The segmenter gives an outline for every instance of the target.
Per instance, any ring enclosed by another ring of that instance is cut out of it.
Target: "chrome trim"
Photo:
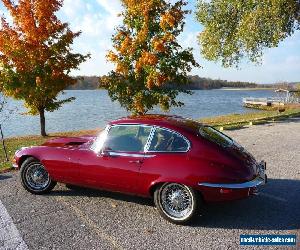
[[[156,126],[152,126],[151,130],[146,143],[144,147],[144,152],[148,152],[148,150],[150,147],[156,128],[154,127]]]
[[[261,164],[258,165],[259,169],[259,172],[257,177],[250,181],[242,183],[222,183],[224,184],[216,183],[198,183],[199,186],[202,186],[216,188],[225,188],[236,189],[251,188],[256,187],[260,185],[264,185],[266,180],[265,170],[263,165]]]
[[[151,158],[155,156],[156,155],[145,155],[143,151],[141,154],[133,153],[126,153],[118,152],[110,151],[112,152],[107,152],[109,156],[118,156],[129,157],[144,158]]]
[[[14,163],[12,165],[13,168],[18,168],[18,165]]]

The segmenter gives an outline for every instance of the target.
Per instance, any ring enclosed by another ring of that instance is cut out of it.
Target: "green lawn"
[[[209,118],[200,119],[200,121],[206,124],[211,125],[218,128],[222,127],[225,129],[230,129],[239,128],[249,124],[251,121],[253,125],[266,123],[270,121],[273,121],[286,119],[292,117],[300,116],[300,108],[292,108],[284,111],[285,112],[271,111],[251,112],[243,114],[232,114],[221,116]]]

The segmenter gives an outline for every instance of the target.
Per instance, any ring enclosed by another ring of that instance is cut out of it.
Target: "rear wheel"
[[[44,194],[49,192],[55,187],[56,183],[56,182],[52,180],[47,171],[41,162],[36,159],[32,157],[29,157],[22,163],[20,171],[21,176],[21,181],[24,188],[28,191],[34,194]]]
[[[191,221],[196,215],[197,211],[201,204],[201,200],[198,194],[191,188],[185,185],[177,183],[165,183],[157,189],[154,194],[154,201],[160,213],[164,218],[173,223],[178,224],[185,224]]]

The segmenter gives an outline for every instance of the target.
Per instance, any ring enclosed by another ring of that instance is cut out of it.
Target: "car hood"
[[[53,147],[81,147],[85,145],[89,145],[94,141],[95,137],[96,136],[87,135],[86,136],[74,137],[61,137],[49,140],[45,142],[42,146]]]

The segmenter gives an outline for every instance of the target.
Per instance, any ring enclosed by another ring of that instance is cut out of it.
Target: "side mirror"
[[[110,156],[110,149],[106,147],[104,147],[100,152],[98,155],[103,157],[107,157]]]
[[[100,153],[101,156],[105,157],[109,156],[109,151],[107,150],[102,150]]]

